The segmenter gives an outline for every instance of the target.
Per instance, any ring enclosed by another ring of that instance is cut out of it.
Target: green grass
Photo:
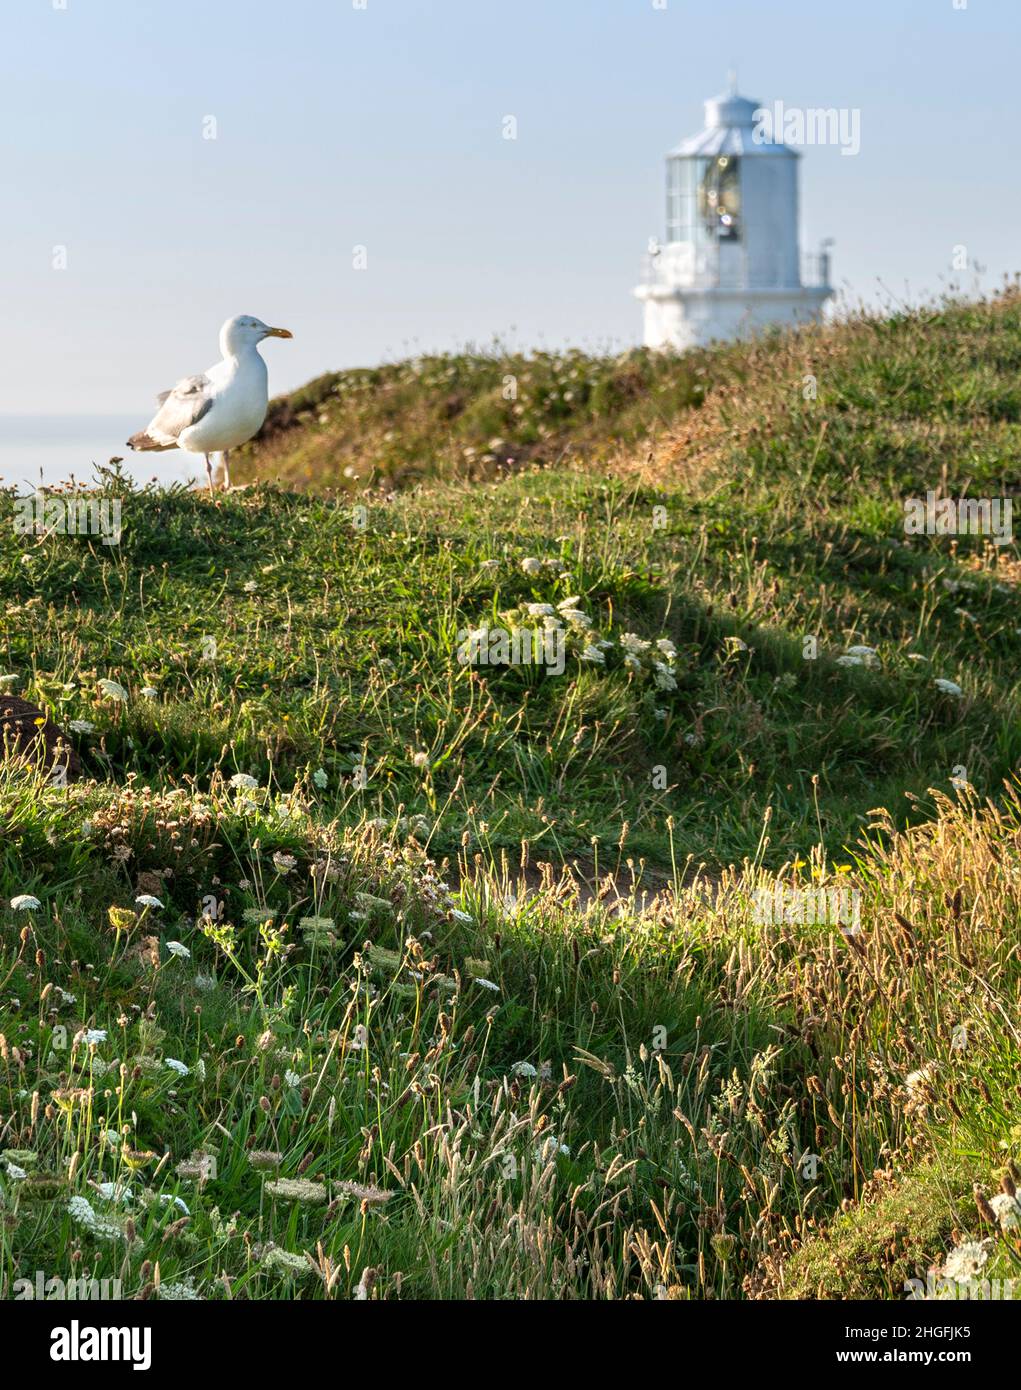
[[[324,378],[279,407],[249,462],[288,479],[219,497],[129,489],[113,469],[101,486],[122,501],[123,541],[18,535],[0,498],[0,671],[7,689],[49,705],[82,754],[87,779],[65,789],[10,763],[0,771],[0,1151],[0,1288],[36,1271],[119,1276],[131,1294],[188,1284],[203,1298],[324,1297],[897,1297],[964,1236],[989,1240],[984,1276],[1011,1277],[1018,1242],[984,1225],[969,1184],[990,1197],[1017,1154],[1019,806],[1009,787],[1021,759],[1017,669],[1019,552],[974,538],[904,537],[901,499],[940,486],[947,495],[1006,496],[1016,491],[1021,307],[1010,295],[677,359],[463,356]],[[564,671],[458,661],[466,630],[542,623],[525,605],[566,606]],[[842,886],[861,894],[862,933],[755,920],[750,894],[776,882]],[[532,394],[508,459],[466,461],[463,450],[510,427],[499,383],[528,373]],[[622,904],[559,875],[575,859],[589,880],[612,874]],[[315,1184],[306,1206],[272,1195],[277,1174]],[[865,665],[838,661],[855,644],[876,649]],[[664,892],[642,907],[642,874]]]
[[[603,456],[668,424],[680,409],[700,403],[707,390],[708,356],[696,353],[682,360],[637,349],[612,358],[580,353],[510,353],[497,344],[488,350],[423,357],[382,366],[327,374],[273,403],[260,436],[238,456],[239,478],[264,477],[301,487],[386,490],[435,477],[480,479],[517,471],[535,462],[557,462],[582,450],[587,457]]]

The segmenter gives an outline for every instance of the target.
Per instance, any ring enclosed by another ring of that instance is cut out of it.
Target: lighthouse
[[[799,244],[798,153],[776,138],[758,103],[739,95],[733,85],[726,94],[705,101],[705,128],[667,155],[666,241],[651,242],[641,283],[634,292],[644,305],[644,342],[647,347],[683,349],[749,335],[770,326],[787,326],[817,320],[830,295],[828,243],[802,262]]]

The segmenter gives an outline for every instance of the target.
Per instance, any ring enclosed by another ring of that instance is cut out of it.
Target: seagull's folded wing
[[[198,375],[182,379],[170,390],[157,397],[160,409],[146,428],[133,436],[128,442],[133,448],[148,449],[170,448],[177,445],[182,432],[202,419],[212,406],[212,383],[207,375]]]

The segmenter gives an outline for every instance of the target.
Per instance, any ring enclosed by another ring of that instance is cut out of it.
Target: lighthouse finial
[[[737,75],[736,68],[731,67],[728,72],[728,83],[729,93],[732,97],[737,94]]]

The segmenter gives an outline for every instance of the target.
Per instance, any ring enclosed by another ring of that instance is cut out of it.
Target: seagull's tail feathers
[[[176,440],[169,440],[165,438],[154,438],[145,429],[131,436],[126,442],[127,446],[134,450],[141,451],[164,451],[178,447]]]

